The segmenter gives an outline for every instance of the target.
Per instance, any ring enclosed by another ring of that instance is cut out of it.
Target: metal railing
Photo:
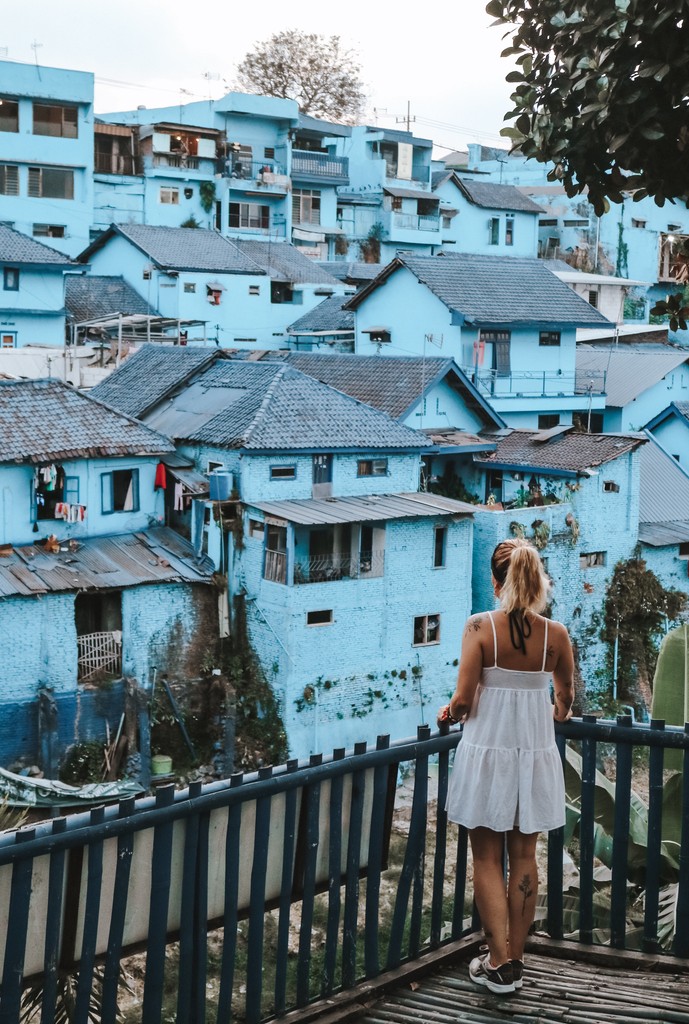
[[[384,572],[384,552],[362,552],[359,556],[353,557],[341,555],[324,556],[316,558],[301,559],[295,560],[294,573],[294,584],[301,584],[332,581],[349,578],[376,577],[382,576]]]
[[[238,181],[261,182],[265,184],[274,183],[274,178],[286,180],[286,167],[270,157],[260,161],[256,161],[235,157],[228,160],[225,173],[229,177]]]
[[[348,158],[333,157],[328,155],[310,151],[301,151],[293,150],[291,167],[293,175],[302,175],[333,178],[348,178]]]
[[[181,154],[155,154],[152,159],[153,166],[157,168],[164,168],[166,167],[178,169],[199,170],[202,164],[214,164],[216,159],[211,157],[205,158]]]
[[[440,216],[419,215],[404,213],[394,212],[392,219],[393,226],[400,229],[438,232],[440,229]]]
[[[77,637],[78,663],[78,680],[85,681],[102,671],[116,675],[121,674],[122,660],[122,631],[103,631],[89,634],[84,634]]]
[[[254,1024],[331,997],[475,932],[478,926],[468,880],[469,853],[466,829],[449,824],[444,811],[452,752],[461,738],[461,731],[433,733],[423,725],[415,738],[390,745],[388,737],[308,760],[181,791],[167,785],[151,797],[0,834],[0,882],[7,906],[0,922],[0,1024],[17,1024],[28,982],[46,1020],[51,1020],[66,979],[72,977],[74,996],[73,1024],[88,1024],[89,1005],[97,989],[100,1024],[116,1024],[120,964],[132,950],[145,950],[145,966],[134,1012],[147,1024],[173,1019],[189,1024],[235,1019]],[[577,838],[569,848],[578,870],[577,887],[563,893],[564,828],[547,835],[547,909],[538,924],[556,939],[568,939],[575,959],[578,944],[605,941],[614,948],[642,948],[656,960],[666,951],[689,961],[689,727],[642,726],[623,716],[615,722],[587,718],[556,726],[557,743],[567,766],[568,802],[576,818],[566,830]],[[597,830],[608,821],[611,829],[609,880],[599,882]],[[658,907],[665,899],[669,870],[675,906],[672,938],[663,938]],[[634,774],[643,758],[649,798],[643,815],[632,790]],[[677,798],[672,836],[664,834],[664,798]],[[615,782],[604,785],[596,769],[603,757],[614,766]],[[673,778],[664,777],[664,755],[680,759]],[[216,957],[210,958],[208,928],[221,928],[215,940]]]
[[[137,158],[127,154],[96,153],[94,157],[94,173],[130,176],[138,175],[142,173],[140,162]]]
[[[606,371],[577,371],[573,373],[550,371],[523,371],[477,370],[470,366],[463,366],[464,372],[483,394],[493,397],[518,398],[523,396],[558,397],[581,395],[604,395],[606,388]]]

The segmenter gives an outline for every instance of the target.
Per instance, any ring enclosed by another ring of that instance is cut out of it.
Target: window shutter
[[[113,504],[113,482],[111,473],[103,473],[101,476],[101,506],[103,514],[111,513],[114,511]]]
[[[41,172],[40,168],[32,167],[28,167],[28,193],[29,197],[41,197]]]

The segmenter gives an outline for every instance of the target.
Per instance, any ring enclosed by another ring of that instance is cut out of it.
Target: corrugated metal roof
[[[278,502],[253,502],[252,506],[261,510],[267,515],[302,525],[331,524],[354,522],[385,521],[394,519],[439,516],[473,515],[476,510],[473,505],[425,492],[314,499],[297,499]]]
[[[663,347],[662,351],[630,351],[617,348],[591,348],[578,344],[576,355],[577,384],[590,371],[606,371],[606,406],[618,408],[624,407],[648,389],[656,384],[683,363],[689,362],[689,352],[670,349]]]
[[[127,587],[150,583],[209,583],[214,570],[212,561],[204,556],[199,559],[189,543],[166,526],[136,533],[79,540],[72,551],[68,541],[62,542],[59,553],[50,554],[39,544],[14,548],[8,556],[0,557],[0,597],[25,596],[68,591],[87,591]]]
[[[645,432],[650,442],[642,446],[640,458],[639,530],[641,539],[656,546],[661,543],[672,543],[689,538],[689,476],[672,456],[659,445],[650,432]],[[670,540],[660,540],[664,536],[670,536]],[[652,537],[656,540],[646,539]]]
[[[438,204],[439,198],[430,191],[386,186],[383,190],[385,194],[401,198],[408,198],[420,200],[430,200]]]
[[[61,381],[52,379],[28,381],[0,381],[0,462],[43,462],[79,458],[158,454],[175,450],[172,442],[145,425],[103,404],[90,395],[81,392]]]

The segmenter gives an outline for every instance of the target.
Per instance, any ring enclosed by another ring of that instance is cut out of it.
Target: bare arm
[[[553,672],[554,696],[554,706],[553,713],[556,721],[564,722],[572,717],[572,707],[574,699],[574,684],[573,680],[574,666],[574,660],[571,642],[566,629],[562,626],[562,636],[560,640],[560,647],[559,656]]]
[[[485,624],[485,615],[474,615],[468,620],[464,630],[461,655],[456,688],[447,708],[449,709],[449,718],[443,717],[444,707],[439,711],[438,722],[448,720],[455,723],[463,720],[468,714],[472,705],[477,685],[480,679],[483,666],[483,655],[481,638]]]

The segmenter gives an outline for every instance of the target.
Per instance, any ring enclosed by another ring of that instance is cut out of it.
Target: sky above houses
[[[513,65],[499,55],[504,46],[501,29],[492,26],[483,0],[466,0],[447,6],[400,5],[396,8],[366,0],[351,0],[346,4],[331,4],[318,0],[297,0],[292,4],[270,0],[255,4],[231,5],[224,0],[207,0],[200,6],[177,0],[123,0],[113,5],[91,0],[37,0],[33,4],[11,5],[4,10],[0,26],[0,59],[94,72],[96,113],[130,109],[142,104],[151,107],[221,96],[233,87],[237,66],[257,41],[267,39],[275,32],[293,28],[325,35],[339,35],[345,47],[358,53],[368,100],[367,122],[386,127],[405,127],[409,104],[412,132],[435,141],[437,155],[465,147],[468,142],[507,146],[499,135],[511,91],[505,79]]]

